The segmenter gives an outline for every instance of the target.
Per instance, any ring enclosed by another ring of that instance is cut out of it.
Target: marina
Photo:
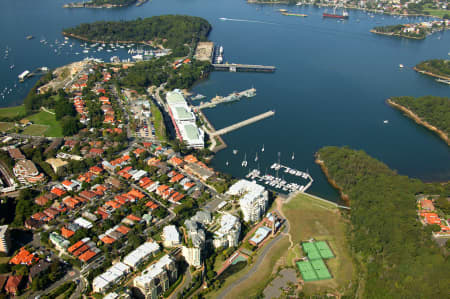
[[[234,92],[229,95],[225,97],[217,96],[213,98],[210,102],[203,103],[203,102],[198,106],[194,107],[200,110],[202,109],[215,107],[218,104],[230,102],[237,101],[244,97],[250,98],[255,96],[256,94],[256,90],[255,88],[251,88],[240,92]]]
[[[305,172],[283,165],[279,163],[273,163],[270,168],[271,170],[276,172],[276,175],[266,174],[268,173],[262,174],[260,170],[256,169],[251,170],[246,176],[246,178],[259,181],[260,182],[279,191],[282,191],[290,193],[293,192],[306,192],[312,184],[314,180],[309,173]],[[293,176],[297,179],[305,181],[306,183],[301,182],[303,181],[295,182],[289,182],[284,178],[289,175]],[[280,170],[282,174],[282,177],[280,177]],[[245,159],[242,163],[246,162]]]

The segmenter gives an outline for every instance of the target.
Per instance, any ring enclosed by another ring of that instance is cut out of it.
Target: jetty
[[[210,101],[211,102],[202,103],[198,106],[194,107],[199,110],[207,108],[211,108],[216,106],[218,104],[236,101],[240,100],[243,96],[248,98],[253,97],[256,95],[256,90],[255,88],[251,88],[240,92],[234,92],[229,95],[225,97],[217,96]]]
[[[45,67],[42,67],[38,68],[32,72],[26,70],[20,74],[19,73],[18,78],[20,82],[24,82],[27,78],[37,75],[41,75],[47,73],[49,70],[49,68],[44,66]]]
[[[277,69],[276,68],[275,66],[253,65],[247,64],[230,64],[226,63],[224,64],[212,64],[214,70],[219,71],[240,72],[273,72]]]
[[[246,126],[263,119],[273,116],[276,112],[272,110],[270,110],[266,112],[250,118],[246,120],[240,122],[224,128],[210,133],[211,137],[213,137],[229,133],[230,132],[240,128]]]

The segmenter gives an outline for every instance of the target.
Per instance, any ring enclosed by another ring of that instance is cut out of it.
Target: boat
[[[265,148],[264,150],[264,143],[261,150],[261,152],[264,152]]]
[[[447,80],[441,79],[440,78],[435,80],[438,82],[448,84],[450,85],[450,80]]]
[[[294,160],[295,158],[294,153],[292,153],[292,155],[291,159]]]
[[[300,6],[304,4],[302,2],[298,2],[297,4],[296,2],[296,6]]]
[[[285,9],[279,9],[280,12],[287,12],[289,10]]]
[[[305,17],[309,16],[305,14],[292,13],[286,12],[282,12],[282,15],[289,16]]]
[[[241,164],[243,168],[244,167],[247,167],[248,163],[246,159],[246,153],[244,156],[244,159]]]
[[[399,68],[404,68],[404,65],[403,64],[399,64]]]
[[[228,160],[227,162],[226,160],[226,166],[230,165],[229,164]]]
[[[14,64],[10,66],[11,71],[13,68],[14,70],[15,65]]]
[[[383,122],[384,124],[388,124],[390,122],[388,120],[384,120]]]
[[[238,152],[238,150],[234,149],[233,152],[233,153],[235,156]]]
[[[335,7],[332,14],[327,13],[323,13],[323,18],[327,18],[344,19],[348,19],[349,17],[348,13],[344,10],[341,15],[336,13],[336,8],[338,7]]]
[[[258,161],[258,157],[257,152],[254,160],[256,163]]]
[[[34,38],[32,35],[29,35],[25,37],[27,38],[25,39],[30,40]]]

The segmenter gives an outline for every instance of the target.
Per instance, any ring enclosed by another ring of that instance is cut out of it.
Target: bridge
[[[240,122],[224,128],[213,132],[211,132],[210,136],[213,137],[220,135],[226,134],[232,131],[251,124],[260,120],[273,116],[276,112],[272,110],[270,110],[266,112],[250,118],[246,120]]]
[[[247,64],[231,64],[225,63],[227,64],[212,64],[213,68],[218,71],[240,72],[274,72],[277,68],[274,66],[253,65]]]

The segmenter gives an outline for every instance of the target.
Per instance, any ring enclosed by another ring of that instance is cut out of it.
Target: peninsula
[[[349,196],[351,207],[351,218],[352,234],[348,235],[353,248],[363,266],[361,276],[365,281],[362,297],[369,298],[410,298],[418,295],[429,298],[439,297],[449,291],[449,284],[441,283],[432,277],[447,277],[447,270],[449,266],[449,261],[443,257],[437,245],[431,239],[431,227],[418,224],[418,214],[416,210],[415,194],[448,194],[449,184],[426,184],[419,180],[399,175],[381,162],[371,157],[363,151],[358,151],[345,147],[324,147],[318,151],[317,158],[322,161],[330,180],[334,181]]]
[[[445,80],[450,80],[450,60],[438,59],[434,59],[430,60],[427,60],[420,63],[415,66],[414,69],[415,70],[420,73],[430,76]]]
[[[439,31],[447,30],[446,21],[429,21],[427,22],[417,23],[382,26],[374,27],[370,32],[377,34],[391,36],[413,39],[425,39],[429,35]]]
[[[137,2],[139,3],[143,3],[147,0],[90,0],[92,1],[82,2],[74,2],[68,3],[63,5],[64,8],[108,8],[123,7],[131,5]]]
[[[103,21],[91,23],[85,23],[71,28],[63,29],[63,35],[90,42],[109,43],[139,43],[173,49],[178,46],[182,46],[186,44],[192,45],[198,41],[205,41],[211,29],[211,25],[204,19],[197,17],[178,15],[163,15],[129,21]]]
[[[387,100],[387,103],[393,107],[404,112],[408,117],[412,119],[417,123],[435,132],[450,146],[449,136],[450,132],[450,125],[449,121],[450,117],[450,98],[430,96],[426,96],[418,98],[403,96],[405,97],[394,97]]]

